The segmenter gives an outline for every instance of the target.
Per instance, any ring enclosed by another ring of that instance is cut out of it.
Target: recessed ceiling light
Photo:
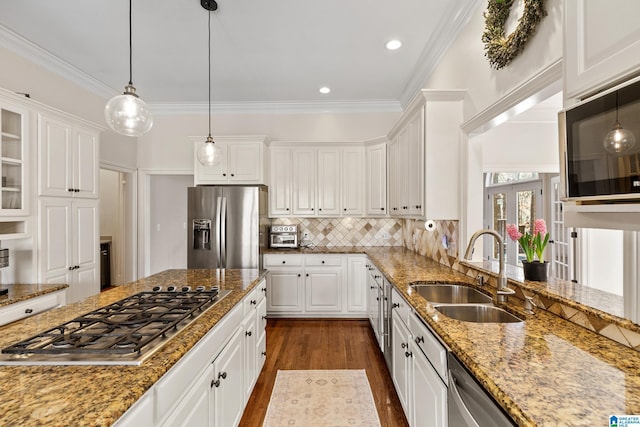
[[[319,90],[319,92],[323,94],[327,94],[330,93],[331,89],[330,88],[325,86],[326,87],[321,87]]]
[[[399,49],[402,45],[402,43],[400,40],[394,39],[389,41],[385,44],[385,47],[389,50],[395,50]]]

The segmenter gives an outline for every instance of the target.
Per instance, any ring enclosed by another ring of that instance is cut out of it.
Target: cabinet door
[[[73,250],[74,281],[71,285],[76,288],[74,292],[77,301],[92,295],[98,294],[100,290],[99,275],[99,223],[98,216],[99,202],[96,200],[85,200],[77,199],[72,202],[72,233],[69,237],[73,239],[72,246]]]
[[[219,381],[214,383],[213,394],[213,409],[214,425],[217,427],[234,427],[238,425],[242,415],[244,404],[244,385],[243,370],[244,366],[243,349],[243,341],[244,335],[242,327],[238,327],[231,339],[213,362],[214,372],[214,381]]]
[[[39,195],[47,196],[60,196],[67,197],[72,193],[73,189],[72,144],[73,132],[71,125],[65,122],[42,115],[38,116],[39,127],[38,142],[39,176]]]
[[[38,259],[40,280],[53,283],[69,283],[70,267],[74,266],[72,244],[72,209],[70,201],[63,199],[44,199],[39,201],[39,228]],[[73,289],[69,289],[68,296],[69,302],[75,301]]]
[[[295,148],[292,150],[293,190],[293,215],[309,216],[316,214],[316,208],[315,204],[316,196],[315,192],[316,182],[316,158],[315,149],[311,148]]]
[[[200,163],[197,158],[198,151],[205,143],[202,139],[194,142],[194,185],[207,184],[224,184],[229,182],[228,170],[228,148],[226,143],[218,141],[214,142],[216,149],[220,150],[220,160],[217,164],[209,166],[205,166]]]
[[[410,127],[408,126],[402,129],[398,135],[398,159],[397,170],[396,172],[398,177],[396,190],[397,194],[398,214],[402,216],[406,216],[409,215],[409,193],[410,181],[409,177],[410,147]]]
[[[377,284],[372,275],[373,270],[369,266],[369,273],[367,276],[368,306],[369,319],[375,336],[382,349],[380,337],[380,313],[379,306],[380,302],[379,297],[379,289]]]
[[[387,165],[386,144],[379,144],[379,145],[367,147],[366,152],[366,211],[367,215],[387,215]]]
[[[365,266],[367,263],[367,258],[363,256],[348,256],[347,271],[347,311],[358,313],[367,313],[367,289],[368,291],[367,282],[368,273]]]
[[[269,182],[269,206],[270,216],[284,216],[291,215],[292,211],[292,197],[291,199],[292,181],[291,150],[287,148],[273,148],[269,150],[270,165],[269,172],[270,179]]]
[[[213,421],[211,403],[213,393],[211,385],[213,374],[212,367],[208,366],[198,377],[190,388],[188,394],[182,399],[175,409],[162,425],[168,427],[213,426]]]
[[[351,148],[344,148],[342,151],[342,215],[356,216],[364,214],[364,207],[365,191],[364,187],[365,165],[365,151],[363,147],[355,147]]]
[[[408,157],[407,161],[408,169],[408,178],[407,182],[408,194],[407,193],[408,214],[412,216],[423,216],[424,194],[424,151],[424,106],[413,116],[408,125],[409,128],[407,141],[408,145]]]
[[[608,1],[566,0],[564,4],[564,17],[565,21],[563,61],[565,70],[565,98],[582,98],[613,82],[619,82],[628,76],[636,74],[640,67],[640,28],[637,17],[640,12],[640,4],[635,0],[617,0],[614,5]]]
[[[73,176],[73,186],[74,190],[73,197],[92,198],[97,198],[99,191],[99,143],[98,134],[92,131],[83,129],[74,129],[73,134],[72,158]]]
[[[243,323],[244,347],[244,370],[243,374],[244,378],[244,399],[243,406],[250,396],[257,379],[257,349],[258,335],[256,325],[256,316],[255,309],[252,310],[245,318]]]
[[[447,420],[447,388],[424,355],[420,351],[411,341],[411,350],[413,362],[413,389],[411,393],[412,401],[411,407],[413,408],[412,418],[416,425],[427,427],[438,427],[448,425]]]
[[[4,102],[0,105],[0,174],[2,178],[0,206],[0,215],[15,216],[28,214],[28,189],[30,188],[28,178],[29,156],[28,111]]]
[[[414,425],[411,416],[409,404],[410,400],[410,389],[411,365],[410,363],[411,355],[409,347],[410,337],[407,327],[397,314],[397,310],[393,310],[392,317],[392,378],[399,398],[410,425]]]
[[[339,148],[328,148],[326,149],[317,149],[317,214],[320,216],[333,216],[340,215],[340,186],[341,178],[340,174],[341,170],[340,166],[341,158]]]
[[[343,310],[341,300],[342,290],[341,269],[330,268],[324,268],[305,271],[305,296],[306,300],[305,309],[308,312],[334,312]]]
[[[401,214],[399,195],[398,196],[399,186],[399,141],[397,137],[389,144],[388,169],[388,179],[389,187],[388,185],[389,199],[389,214],[393,216],[397,216]]]
[[[267,312],[299,312],[303,310],[303,299],[302,274],[300,270],[296,269],[290,270],[270,270],[267,276]]]
[[[230,144],[228,150],[228,172],[230,182],[237,183],[252,183],[259,184],[263,183],[262,147],[262,143],[238,143],[236,144]]]

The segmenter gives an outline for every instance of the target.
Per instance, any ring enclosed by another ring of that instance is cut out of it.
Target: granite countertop
[[[8,289],[8,294],[0,297],[0,308],[12,304],[51,293],[68,288],[68,284],[8,284],[0,286],[0,289]]]
[[[203,286],[219,285],[221,289],[228,289],[233,291],[173,337],[139,366],[0,366],[0,425],[40,425],[63,426],[77,425],[110,426],[154,384],[265,276],[266,272],[255,269],[230,270],[169,270],[137,281],[125,286],[119,286],[76,303],[40,314],[0,328],[0,349],[85,313],[139,292],[151,290],[155,285],[170,286]]]
[[[370,248],[365,252],[385,276],[413,307],[420,316],[486,388],[519,426],[603,426],[608,425],[609,415],[640,414],[640,356],[638,352],[542,310],[538,310],[532,315],[525,314],[519,306],[506,307],[526,321],[521,323],[501,324],[460,322],[446,317],[438,312],[422,297],[409,288],[409,283],[419,280],[432,281],[436,280],[465,282],[473,286],[471,278],[402,248]]]

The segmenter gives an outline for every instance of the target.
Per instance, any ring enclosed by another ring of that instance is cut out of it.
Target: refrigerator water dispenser
[[[193,219],[193,249],[200,250],[211,250],[211,220],[207,219]]]

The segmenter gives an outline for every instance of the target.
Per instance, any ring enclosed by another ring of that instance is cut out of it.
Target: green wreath
[[[485,55],[493,68],[500,69],[509,64],[516,56],[522,52],[527,41],[535,32],[538,23],[547,13],[544,7],[544,0],[524,0],[524,12],[518,23],[517,27],[509,36],[505,38],[505,24],[509,16],[514,0],[489,0],[487,10],[484,14],[485,22],[485,30],[482,36],[482,40],[485,46]]]

